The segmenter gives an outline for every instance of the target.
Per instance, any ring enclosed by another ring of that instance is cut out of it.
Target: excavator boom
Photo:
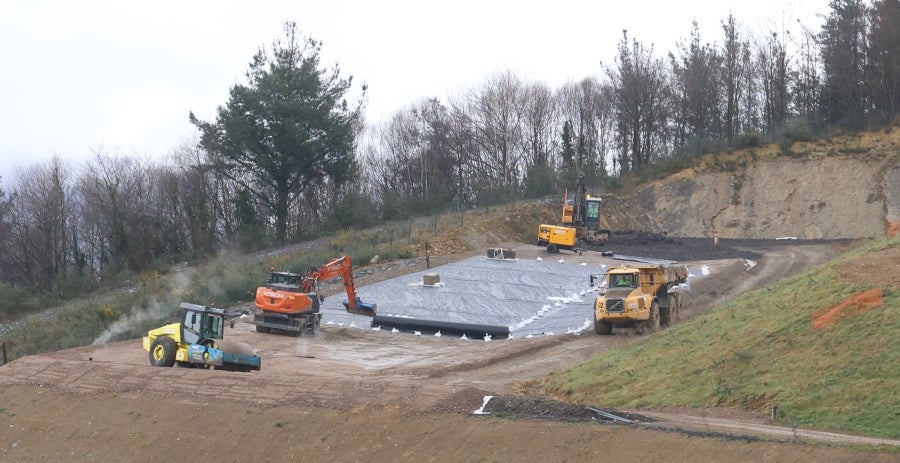
[[[352,264],[350,256],[342,256],[324,265],[310,275],[318,281],[325,281],[340,276],[342,277],[348,299],[343,302],[346,310],[352,314],[374,317],[377,309],[377,305],[364,302],[357,296],[352,275]]]

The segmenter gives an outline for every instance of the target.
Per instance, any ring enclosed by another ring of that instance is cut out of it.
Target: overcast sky
[[[623,29],[646,45],[652,44],[660,57],[688,38],[693,20],[698,20],[704,41],[721,41],[721,21],[732,11],[745,29],[754,33],[777,30],[798,20],[817,29],[822,21],[816,16],[827,12],[828,0],[582,1],[531,2],[527,1],[347,1],[343,0],[297,1],[63,1],[7,0],[0,4],[0,174],[4,188],[20,170],[58,155],[78,169],[95,151],[161,158],[197,133],[187,120],[189,110],[206,120],[214,120],[216,107],[227,102],[229,87],[242,80],[252,55],[281,35],[283,22],[296,21],[302,33],[323,41],[322,64],[339,64],[343,74],[369,86],[367,120],[372,124],[425,97],[447,98],[483,84],[491,74],[509,70],[529,81],[543,81],[553,88],[602,72],[602,63],[611,63]]]

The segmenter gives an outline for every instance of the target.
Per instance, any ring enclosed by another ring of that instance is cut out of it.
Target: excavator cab
[[[600,224],[601,198],[595,197],[587,196],[585,200],[585,208],[583,220],[584,220],[584,225],[590,229],[597,229]]]
[[[270,277],[265,282],[266,285],[275,285],[299,288],[302,282],[304,277],[299,274],[288,272],[280,272],[272,271]]]

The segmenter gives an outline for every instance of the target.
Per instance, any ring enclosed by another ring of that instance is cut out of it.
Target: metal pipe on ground
[[[586,409],[602,417],[612,420],[630,424],[635,422],[634,421],[594,408],[590,407],[586,407]]]
[[[486,337],[501,339],[509,337],[509,326],[462,323],[443,321],[417,319],[413,318],[376,315],[371,322],[371,327],[394,328],[406,332],[417,332],[432,334],[439,332],[443,335],[467,336],[467,338],[482,339]]]

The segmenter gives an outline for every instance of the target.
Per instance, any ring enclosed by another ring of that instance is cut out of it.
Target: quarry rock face
[[[882,236],[900,221],[900,150],[896,146],[883,152],[852,155],[813,153],[800,157],[780,157],[776,159],[731,165],[725,170],[689,168],[663,180],[654,181],[633,195],[617,197],[607,203],[607,213],[614,231],[651,228],[670,236],[709,237],[716,231],[721,238],[771,239],[783,237],[795,237],[799,239],[838,239]]]

